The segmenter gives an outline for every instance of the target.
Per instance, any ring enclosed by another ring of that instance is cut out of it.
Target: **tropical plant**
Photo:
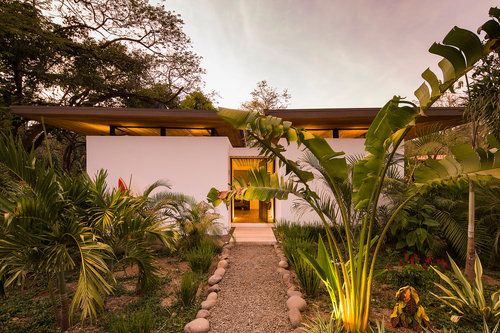
[[[311,223],[303,224],[299,222],[295,222],[284,220],[282,220],[277,222],[275,226],[278,237],[283,241],[292,239],[296,239],[313,242],[317,241],[318,237],[326,237],[326,233],[321,223]]]
[[[290,263],[293,261],[293,257],[297,257],[299,254],[299,249],[306,253],[315,254],[317,247],[314,241],[295,238],[285,238],[282,242],[282,246],[284,254]]]
[[[234,181],[231,191],[222,191],[212,188],[208,194],[208,199],[216,205],[235,196],[248,200],[268,201],[272,198],[285,199],[292,194],[306,201],[316,213],[326,228],[328,249],[320,238],[317,258],[303,254],[319,275],[331,297],[333,318],[341,320],[347,332],[367,332],[370,309],[373,274],[377,257],[386,235],[395,219],[408,202],[429,188],[429,184],[466,175],[473,175],[479,171],[496,167],[500,162],[499,158],[494,159],[494,152],[486,152],[480,156],[474,151],[460,147],[452,151],[455,156],[442,160],[454,169],[450,170],[434,163],[427,164],[415,174],[420,184],[409,188],[405,199],[394,207],[390,216],[380,235],[374,234],[379,201],[385,178],[402,141],[415,125],[416,119],[425,114],[431,105],[461,77],[469,71],[476,62],[497,47],[500,36],[499,12],[494,9],[489,12],[494,18],[483,25],[482,30],[486,31],[489,39],[484,45],[475,33],[456,27],[449,32],[441,44],[433,43],[429,52],[445,57],[438,63],[444,75],[441,82],[429,68],[422,75],[426,81],[415,92],[420,105],[405,101],[396,96],[379,111],[367,133],[365,143],[366,157],[355,162],[352,171],[348,172],[347,162],[343,152],[335,152],[324,138],[316,136],[277,117],[263,115],[257,112],[222,109],[217,113],[235,128],[246,131],[247,144],[259,149],[262,156],[277,159],[286,172],[286,178],[275,173],[269,174],[265,168],[249,170],[246,182]],[[335,199],[336,210],[320,204],[320,197],[311,187],[311,182],[315,177],[315,173],[303,168],[299,162],[290,160],[284,155],[285,149],[283,137],[289,145],[291,141],[305,149],[317,159],[318,169]],[[341,190],[347,179],[351,179],[352,192],[347,201]],[[331,225],[342,224],[342,237],[339,242],[334,236]],[[481,163],[469,163],[470,156],[477,156]],[[358,225],[359,230],[355,235],[353,225]],[[353,210],[364,212],[360,215],[352,214]],[[361,216],[361,221],[352,220],[356,216]],[[437,173],[432,167],[439,168]]]
[[[110,246],[113,252],[113,263],[118,266],[137,265],[139,271],[137,285],[138,291],[148,291],[158,282],[158,269],[155,264],[154,240],[158,240],[167,248],[174,248],[176,240],[176,233],[170,225],[166,224],[162,212],[164,205],[162,199],[165,191],[151,195],[153,191],[163,188],[168,188],[168,183],[158,181],[150,185],[140,195],[134,195],[124,187],[109,189],[106,181],[107,173],[101,169],[93,180],[88,180],[86,184],[88,191],[85,202],[86,208],[82,213],[86,216],[89,225],[103,241]]]
[[[399,289],[396,294],[396,303],[390,316],[391,324],[395,327],[411,327],[415,329],[419,327],[425,327],[429,326],[430,321],[423,307],[420,303],[420,298],[416,290],[411,286],[406,286]]]
[[[186,260],[188,261],[189,265],[193,271],[200,273],[204,273],[208,271],[211,265],[216,251],[213,244],[205,241],[201,243],[197,246],[189,250],[185,255]]]
[[[320,278],[309,264],[301,255],[297,254],[292,257],[291,262],[295,272],[298,281],[302,291],[308,296],[313,297],[317,295],[319,290],[320,284]]]
[[[487,303],[482,281],[483,269],[479,257],[476,255],[474,268],[475,272],[475,278],[471,284],[450,256],[450,261],[453,272],[453,279],[433,267],[434,270],[445,284],[435,283],[443,294],[439,295],[431,292],[433,296],[446,305],[454,312],[450,319],[454,322],[458,322],[462,317],[471,320],[479,318],[483,318],[484,321],[488,321],[492,318],[498,318],[500,315],[500,290],[498,290],[491,295],[491,303]]]
[[[110,333],[149,333],[153,331],[153,325],[154,321],[153,314],[152,310],[147,307],[125,315],[111,315],[108,321],[107,325]]]
[[[58,172],[48,162],[36,158],[34,152],[26,152],[20,142],[2,135],[0,139],[0,164],[4,172],[1,177],[10,177],[17,182],[17,189],[8,195],[2,192],[0,198],[0,276],[4,276],[6,287],[18,281],[21,285],[28,278],[44,278],[50,290],[54,288],[58,290],[60,308],[59,323],[62,329],[68,329],[72,315],[79,311],[82,319],[89,317],[95,318],[98,310],[102,308],[104,302],[103,297],[112,291],[110,272],[105,261],[111,257],[111,249],[79,216],[75,199],[71,194],[81,187],[83,181],[81,177],[75,177],[71,183],[65,180],[65,175]],[[67,272],[77,271],[79,275],[75,293],[70,305],[68,301]]]
[[[180,288],[179,293],[180,299],[183,305],[187,306],[193,303],[196,297],[197,292],[200,282],[197,274],[191,271],[188,271],[182,275]]]
[[[326,318],[322,315],[319,312],[315,317],[308,321],[303,324],[303,330],[307,333],[323,333],[327,332],[332,333],[342,333],[342,323],[332,317]]]
[[[384,283],[389,283],[399,288],[399,287],[409,285],[422,289],[426,289],[432,286],[436,276],[431,268],[424,268],[419,264],[410,265],[406,265],[400,268],[396,268],[383,271],[380,275],[380,280],[384,280]]]
[[[220,215],[216,213],[212,205],[203,201],[197,201],[194,197],[177,193],[166,193],[158,196],[165,208],[163,214],[178,226],[181,237],[182,247],[186,249],[190,249],[199,245],[207,240],[207,234],[219,234],[221,230],[221,226],[219,221]]]
[[[396,219],[390,229],[392,237],[397,238],[396,249],[417,252],[421,254],[426,255],[433,246],[432,230],[439,226],[439,224],[433,217],[434,209],[431,205],[426,205],[424,200],[414,200],[407,205],[407,206]]]

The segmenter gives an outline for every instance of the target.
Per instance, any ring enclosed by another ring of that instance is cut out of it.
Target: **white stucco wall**
[[[225,137],[167,137],[127,136],[87,136],[87,172],[92,177],[99,169],[106,169],[108,173],[108,184],[115,187],[120,177],[128,183],[131,177],[131,190],[139,192],[158,179],[167,180],[172,186],[171,190],[194,196],[198,200],[205,200],[211,187],[221,188],[227,188],[229,176],[229,150],[231,146],[229,140]],[[228,211],[224,205],[220,205],[217,209],[222,218],[225,228],[229,228],[229,216]]]
[[[91,177],[100,169],[106,169],[108,173],[108,184],[115,187],[120,177],[128,183],[131,178],[131,190],[139,192],[158,179],[167,180],[172,186],[172,191],[179,192],[194,196],[199,201],[206,200],[206,196],[211,187],[215,187],[219,189],[227,189],[230,182],[230,157],[251,157],[258,156],[258,150],[246,148],[233,148],[226,137],[167,137],[127,136],[88,136],[87,141],[87,172]],[[275,221],[283,219],[300,222],[307,222],[319,220],[313,212],[300,215],[291,207],[296,198],[292,197],[285,201],[276,200],[275,213]],[[335,151],[343,151],[348,155],[364,154],[364,139],[326,139]],[[303,150],[292,143],[285,152],[286,157],[295,161],[303,157]],[[223,204],[217,208],[224,228],[228,230],[230,226],[230,213]],[[321,189],[317,184],[312,184],[313,189]],[[277,170],[284,175],[284,169]],[[279,142],[286,146],[286,141]]]

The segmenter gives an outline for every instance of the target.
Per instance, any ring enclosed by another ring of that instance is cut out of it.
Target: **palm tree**
[[[88,194],[85,201],[86,209],[81,213],[86,217],[88,225],[113,251],[112,265],[125,266],[136,264],[139,270],[137,286],[137,291],[146,291],[155,285],[158,278],[158,269],[155,264],[154,240],[158,240],[166,247],[171,249],[174,247],[177,235],[171,225],[167,224],[162,212],[166,208],[161,200],[168,192],[164,191],[151,195],[154,190],[169,188],[167,183],[160,181],[151,184],[141,195],[133,195],[129,190],[117,188],[109,190],[106,180],[107,173],[101,169],[93,180],[87,179]]]
[[[160,193],[156,199],[166,209],[162,212],[166,218],[174,223],[178,228],[184,242],[184,246],[188,248],[199,245],[201,241],[205,238],[207,234],[219,234],[221,227],[217,220],[221,217],[215,211],[213,205],[203,201],[197,201],[194,197],[178,193]]]
[[[72,182],[63,181],[65,176],[59,173],[44,161],[36,158],[33,151],[26,152],[19,141],[3,136],[0,140],[0,162],[3,180],[9,178],[16,184],[7,194],[5,190],[0,193],[0,223],[2,231],[0,235],[0,276],[4,276],[6,287],[17,281],[22,283],[28,278],[45,278],[48,287],[52,288],[55,281],[59,297],[60,309],[58,321],[63,331],[69,327],[71,317],[77,310],[81,312],[81,318],[94,317],[103,304],[103,297],[112,291],[109,275],[109,270],[105,260],[110,254],[110,247],[100,241],[99,237],[79,218],[75,203],[67,194],[72,192],[72,187],[81,185],[77,178]],[[75,293],[70,304],[66,286],[67,272],[78,271],[79,277]]]

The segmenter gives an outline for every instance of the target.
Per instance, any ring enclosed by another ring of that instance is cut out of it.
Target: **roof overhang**
[[[134,132],[138,135],[147,135],[149,128],[179,128],[202,129],[215,129],[218,136],[227,136],[234,147],[243,145],[241,132],[234,129],[220,118],[215,112],[202,110],[131,108],[75,107],[47,106],[10,106],[11,112],[24,118],[41,122],[42,118],[45,124],[66,129],[85,135],[110,135],[110,127],[135,127]],[[295,126],[310,129],[359,129],[368,128],[380,109],[376,108],[331,108],[327,109],[299,109],[267,110],[266,114],[276,116],[292,122]],[[421,117],[417,120],[417,127],[436,124],[441,128],[453,127],[462,123],[462,108],[452,107],[439,107],[428,110],[427,116]],[[410,135],[415,134],[415,130]]]

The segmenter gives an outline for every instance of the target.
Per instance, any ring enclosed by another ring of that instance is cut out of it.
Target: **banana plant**
[[[498,47],[500,32],[498,9],[491,9],[490,14],[494,17],[480,28],[487,33],[487,40],[484,44],[475,33],[456,27],[447,34],[442,43],[434,43],[428,51],[444,57],[438,64],[444,75],[441,81],[429,68],[421,74],[425,81],[415,92],[420,105],[405,100],[395,95],[377,114],[367,133],[365,143],[366,156],[354,164],[350,173],[344,153],[333,150],[326,140],[277,117],[263,115],[257,112],[222,109],[218,111],[219,116],[236,128],[245,131],[249,146],[258,148],[262,156],[275,159],[285,171],[285,177],[274,174],[268,175],[264,169],[252,170],[247,182],[237,182],[230,191],[219,191],[213,187],[207,197],[213,204],[227,203],[234,196],[241,196],[247,200],[252,199],[267,200],[271,198],[286,199],[292,194],[306,201],[317,214],[323,223],[327,232],[327,245],[320,239],[316,258],[306,254],[302,254],[322,280],[330,296],[332,304],[332,315],[343,323],[346,332],[366,332],[368,328],[372,285],[375,265],[380,248],[391,225],[406,204],[428,187],[422,185],[410,187],[404,200],[395,206],[381,233],[375,236],[374,229],[381,193],[387,173],[398,150],[406,136],[414,127],[417,119],[424,115],[436,100],[473,67],[475,63]],[[284,153],[292,141],[317,159],[320,171],[338,205],[339,214],[334,217],[327,217],[322,208],[319,195],[311,188],[315,175],[298,162],[287,159]],[[351,200],[345,200],[340,188],[347,178],[352,180]],[[342,225],[342,241],[335,238],[331,227],[333,223]],[[353,209],[363,212],[361,221],[353,221],[349,212]],[[354,235],[351,227],[354,223],[359,224],[359,231]]]

